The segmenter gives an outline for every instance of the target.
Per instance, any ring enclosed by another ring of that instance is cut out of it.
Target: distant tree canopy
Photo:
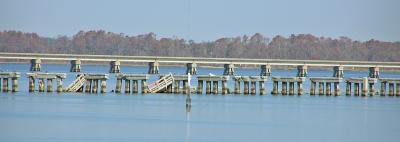
[[[187,41],[183,39],[175,38],[163,38],[157,39],[155,34],[151,33],[135,36],[130,36],[100,30],[96,31],[80,31],[72,37],[62,36],[55,38],[42,37],[35,33],[25,33],[17,31],[6,31],[0,32],[0,52],[40,53],[80,54],[128,55],[137,56],[172,56],[193,57],[244,58],[279,59],[307,59],[330,60],[350,60],[373,61],[400,61],[400,42],[385,42],[372,39],[366,42],[354,41],[347,37],[341,37],[337,39],[318,37],[308,34],[291,35],[290,37],[276,36],[271,39],[262,35],[257,33],[249,37],[245,35],[231,38],[221,38],[214,41],[204,42],[197,43],[191,40]]]

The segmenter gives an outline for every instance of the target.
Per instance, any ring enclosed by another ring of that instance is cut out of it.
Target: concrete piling
[[[297,84],[298,91],[297,92],[298,95],[302,95],[303,93],[303,86],[301,81],[298,81]]]
[[[249,82],[247,81],[243,81],[244,83],[244,92],[242,92],[246,95],[249,94]]]
[[[211,94],[211,81],[206,81],[206,94]]]
[[[370,96],[376,95],[375,94],[375,90],[376,92],[375,88],[374,83],[368,83],[369,85],[369,92]]]
[[[294,82],[289,82],[289,95],[294,95]]]
[[[297,67],[297,77],[307,77],[308,73],[308,69],[307,65],[300,65],[298,66]]]
[[[198,84],[197,91],[198,94],[202,94],[203,92],[203,80],[198,80]]]
[[[8,84],[8,78],[3,78],[3,92],[8,92],[9,91]]]
[[[177,94],[181,93],[180,92],[180,81],[176,80],[174,81],[175,85],[174,83],[174,90],[176,91],[173,91]]]
[[[394,83],[393,82],[389,82],[389,96],[394,96]]]
[[[218,94],[218,81],[213,81],[213,92],[214,94]]]
[[[311,82],[310,91],[310,95],[315,95],[316,82],[312,81]]]
[[[350,81],[346,81],[346,94],[347,96],[351,95],[351,82]]]
[[[110,68],[109,73],[120,73],[120,61],[118,60],[114,61],[111,61],[110,64]]]
[[[287,82],[282,82],[282,83],[281,87],[282,85],[281,89],[282,87],[281,94],[283,95],[287,95]]]
[[[97,93],[98,91],[97,92],[98,88],[98,79],[93,79],[93,82],[92,93]]]
[[[339,96],[340,94],[339,82],[334,82],[334,92],[335,96]]]
[[[52,79],[47,79],[47,92],[53,92],[53,84]]]
[[[159,64],[156,60],[155,62],[149,62],[149,67],[148,74],[158,74],[159,72]]]
[[[44,79],[40,79],[39,82],[39,92],[44,92],[44,87],[45,89],[44,84]]]
[[[356,83],[354,83],[354,94],[355,96],[359,96],[359,87],[360,87],[358,82]]]
[[[101,79],[101,88],[100,92],[102,93],[106,93],[106,80],[105,79]]]
[[[372,78],[379,78],[380,74],[379,69],[379,67],[369,67],[369,77]]]
[[[130,80],[126,79],[125,82],[125,93],[130,93],[130,88],[131,88],[130,84]]]
[[[396,83],[396,96],[400,96],[400,83],[398,83],[400,82]]]
[[[223,75],[234,75],[234,64],[224,64],[224,71]]]
[[[324,83],[323,82],[319,82],[319,95],[324,95]]]
[[[115,93],[121,93],[121,91],[122,79],[118,79],[117,77],[116,86]]]
[[[31,59],[31,64],[30,71],[41,71],[41,59],[37,58],[38,59]]]
[[[18,92],[18,88],[19,90],[18,85],[18,78],[14,77],[13,79],[12,77],[12,92]]]
[[[270,76],[271,74],[271,67],[268,63],[267,65],[262,65],[260,66],[261,70],[260,76]]]
[[[332,95],[331,94],[331,83],[330,82],[326,82],[325,85],[326,85],[326,89],[325,94],[328,96]]]
[[[142,93],[148,93],[148,89],[147,85],[146,80],[142,80],[141,84],[142,82],[141,86],[142,84]]]
[[[380,96],[385,96],[386,90],[386,83],[387,82],[381,81],[381,85]]]
[[[278,85],[279,85],[278,81],[274,81],[273,83],[273,87],[272,94],[274,95],[278,94]]]
[[[197,73],[197,64],[195,63],[187,63],[186,65],[187,67],[186,74],[190,73],[188,74],[192,75],[196,75]]]
[[[228,94],[228,85],[226,80],[222,80],[222,93],[223,95]]]
[[[57,91],[58,93],[63,92],[63,85],[62,80],[63,79],[59,78],[57,80]]]
[[[84,85],[86,85],[85,89],[85,93],[91,93],[91,82],[93,82],[89,79],[86,79],[86,84]]]
[[[343,78],[344,77],[343,66],[334,66],[333,68],[334,72],[333,73],[333,77],[339,78]]]
[[[241,93],[240,90],[240,81],[237,79],[235,79],[235,85],[234,86],[235,94],[240,94]]]
[[[35,79],[33,77],[29,77],[29,92],[34,92],[35,90]]]
[[[265,81],[259,81],[259,93],[260,95],[264,95],[265,93]]]
[[[138,80],[132,80],[132,93],[138,93]],[[172,85],[170,86],[171,90],[171,94],[172,92]]]
[[[251,81],[251,84],[250,93],[254,95],[255,93],[256,95],[256,82],[255,81]]]
[[[80,72],[81,70],[81,60],[77,59],[78,60],[71,60],[71,61],[70,64],[71,62],[70,72]]]
[[[368,82],[368,78],[367,77],[363,77],[362,88],[362,96],[367,96],[369,88],[368,90],[368,87],[369,83]]]
[[[185,94],[189,94],[190,93],[190,89],[189,85],[188,80],[183,80],[183,93]]]

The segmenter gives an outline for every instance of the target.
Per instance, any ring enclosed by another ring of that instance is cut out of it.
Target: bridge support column
[[[71,63],[70,72],[80,72],[81,70],[81,62],[78,58],[77,60],[71,60]]]
[[[234,75],[234,64],[224,64],[224,74],[222,75]]]
[[[115,93],[121,93],[121,91],[122,79],[118,78],[117,79],[116,86]]]
[[[53,92],[53,84],[52,79],[47,79],[47,92]]]
[[[218,81],[213,81],[213,94],[216,94],[214,95],[218,94],[218,89],[219,87],[218,88],[218,84],[219,86]]]
[[[351,84],[353,84],[349,81],[347,81],[346,84],[346,95],[349,96],[351,95]]]
[[[179,80],[175,80],[175,82],[174,86],[175,92],[173,93],[179,94],[180,92],[180,81]]]
[[[13,79],[12,77],[12,92],[18,92],[18,88],[19,90],[18,85],[18,78],[14,77]]]
[[[264,95],[265,93],[265,81],[259,81],[259,91],[260,95]]]
[[[28,77],[29,79],[29,92],[34,92],[35,90],[35,79],[32,77]]]
[[[116,60],[117,61],[111,61],[110,64],[110,68],[109,73],[120,73],[120,61]]]
[[[282,82],[282,86],[281,93],[283,95],[287,95],[287,82]]]
[[[101,79],[101,88],[100,92],[102,93],[106,93],[106,80],[105,79]]]
[[[183,80],[183,93],[185,94],[189,94],[190,92],[189,83],[188,85],[188,80]]]
[[[394,83],[393,82],[389,82],[389,96],[394,96]]]
[[[294,95],[294,82],[289,82],[289,95]]]
[[[323,82],[319,82],[319,95],[324,95],[324,83]]]
[[[148,74],[158,74],[159,72],[159,64],[156,60],[156,62],[149,62],[149,67]]]
[[[398,83],[400,82],[396,83],[396,96],[400,96],[400,83]]]
[[[63,79],[59,78],[57,80],[57,91],[58,93],[63,92],[63,85],[62,80]]]
[[[261,71],[260,76],[270,76],[271,74],[271,67],[268,63],[267,65],[261,65],[260,68],[261,66]]]
[[[197,64],[195,63],[188,63],[186,64],[187,68],[186,73],[187,75],[188,73],[192,75],[196,75],[197,73]]]
[[[234,90],[235,94],[240,94],[241,93],[240,90],[241,89],[240,86],[240,80],[239,79],[235,79],[235,81]]]
[[[31,59],[31,62],[30,71],[41,71],[41,59]]]
[[[251,87],[250,92],[252,95],[256,94],[256,82],[254,81],[249,82],[251,83]]]
[[[308,73],[308,67],[305,65],[301,65],[297,66],[297,71],[298,69],[297,76],[298,77],[307,77]]]
[[[359,83],[354,83],[354,96],[359,96]]]
[[[8,82],[8,78],[3,78],[3,92],[8,92],[9,90],[8,85],[9,87]]]
[[[45,89],[44,83],[44,79],[39,79],[39,92],[44,92],[44,87]]]
[[[244,93],[245,95],[249,94],[249,81],[245,80],[243,81],[244,83]]]
[[[130,93],[130,88],[131,88],[130,84],[130,80],[126,79],[125,80],[125,93],[129,93],[128,94]]]
[[[98,88],[98,80],[97,79],[93,79],[93,82],[92,93],[97,93],[98,91],[97,92]]]
[[[211,81],[206,81],[206,94],[210,94],[211,92]]]
[[[334,82],[334,90],[335,96],[339,96],[340,94],[339,82]]]
[[[362,96],[367,96],[368,92],[368,87],[369,83],[368,82],[368,78],[366,77],[363,78],[362,89]]]
[[[89,78],[88,80],[87,78],[86,82],[85,86],[86,84],[85,89],[86,94],[87,93],[91,93],[91,88],[92,84],[90,83],[92,82]]]
[[[138,80],[132,80],[132,93],[138,93]],[[172,91],[172,84],[171,86],[171,91]],[[171,92],[171,93],[172,93],[172,92]]]
[[[369,83],[369,92],[370,96],[371,96],[375,95],[375,91],[376,92],[374,83],[372,82],[373,83]]]
[[[228,88],[227,81],[226,80],[222,80],[221,84],[222,82],[222,94],[224,95],[228,94]]]
[[[312,81],[311,82],[310,91],[310,95],[315,95],[316,82]]]
[[[278,93],[278,88],[279,82],[278,81],[274,81],[273,84],[272,96],[273,95],[279,94]]]
[[[385,96],[386,90],[386,82],[381,82],[381,85],[380,96]]]
[[[142,85],[141,83],[142,87],[142,93],[148,93],[148,89],[146,81],[147,80],[143,80],[141,81]]]
[[[379,69],[379,67],[370,67],[369,70],[369,77],[372,78],[379,78],[380,74]]]
[[[328,96],[332,95],[331,94],[331,83],[330,82],[326,82],[325,85],[326,85],[326,89],[325,94]]]
[[[197,89],[197,93],[200,95],[202,94],[203,90],[203,80],[198,80],[198,84],[196,85],[198,85]]]
[[[297,90],[298,88],[297,93],[298,95],[302,95],[303,93],[303,86],[301,81],[298,81],[297,84]]]
[[[344,76],[343,66],[334,66],[333,69],[334,73],[333,71],[333,77],[341,78],[345,77]]]

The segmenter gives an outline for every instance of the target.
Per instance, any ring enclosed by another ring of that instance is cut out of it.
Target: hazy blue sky
[[[376,39],[390,41],[400,41],[400,0],[281,0],[277,1],[265,0],[111,0],[107,1],[103,0],[0,0],[0,30],[20,30],[26,32],[36,32],[43,36],[54,37],[61,35],[72,35],[81,30],[103,29],[107,31],[120,32],[130,35],[134,35],[151,32],[155,33],[160,37],[170,37],[174,36],[199,41],[215,40],[220,37],[232,37],[245,34],[250,35],[258,32],[269,37],[280,35],[288,36],[293,33],[309,33],[319,36],[331,37],[346,36],[359,40]]]

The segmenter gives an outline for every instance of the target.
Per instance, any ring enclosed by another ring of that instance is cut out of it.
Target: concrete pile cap
[[[66,78],[67,74],[66,76],[66,73],[27,73],[27,76],[30,77],[41,79],[55,79],[59,78],[63,79]]]
[[[84,76],[85,79],[108,79],[109,74],[94,73],[85,73]]]
[[[116,75],[117,79],[121,79],[136,80],[148,80],[149,78],[150,77],[146,74],[129,74],[123,73],[119,73],[117,74]]]
[[[310,77],[310,81],[317,82],[341,82],[342,80],[342,78],[330,77]]]
[[[272,77],[273,82],[274,81],[287,82],[304,82],[306,77],[282,77],[276,76],[278,77]]]
[[[213,81],[218,81],[227,80],[230,79],[225,76],[214,76],[204,75],[200,75],[202,76],[197,76],[198,80]]]
[[[382,82],[387,82],[396,83],[400,83],[400,78],[379,78],[379,81]]]
[[[20,73],[18,72],[0,72],[0,78],[19,78],[20,77]]]
[[[361,77],[358,78],[352,77],[347,79],[346,78],[346,82],[358,83],[362,83],[363,82],[363,78]],[[374,78],[368,78],[368,82],[375,83],[376,83],[378,79]]]

